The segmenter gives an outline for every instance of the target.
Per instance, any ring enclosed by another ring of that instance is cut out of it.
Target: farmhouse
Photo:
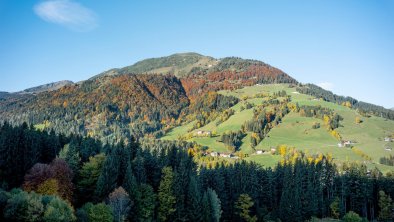
[[[200,130],[198,131],[197,132],[197,136],[208,136],[208,137],[212,135],[212,132],[210,131],[206,131]]]
[[[213,157],[217,157],[218,155],[218,153],[216,152],[212,152],[209,154]]]
[[[350,147],[355,143],[349,140],[342,140],[339,144],[338,142],[338,147],[341,147],[339,148],[344,147]]]
[[[387,142],[389,142],[394,141],[394,139],[392,139],[389,137],[385,137],[384,141]]]
[[[263,154],[263,150],[257,150],[256,153],[258,155]]]
[[[220,153],[219,156],[221,157],[228,158],[229,158],[233,155],[230,153]]]

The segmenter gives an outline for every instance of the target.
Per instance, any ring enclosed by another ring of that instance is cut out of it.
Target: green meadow
[[[209,147],[210,150],[220,152],[229,152],[223,143],[219,142],[220,135],[229,131],[239,131],[244,122],[253,119],[253,108],[241,110],[241,106],[245,107],[246,102],[256,105],[262,104],[264,98],[254,98],[255,95],[260,93],[271,94],[284,90],[287,94],[291,96],[291,102],[301,105],[315,106],[319,106],[330,108],[343,117],[340,127],[336,129],[341,135],[343,140],[350,140],[355,142],[354,147],[365,155],[363,156],[358,152],[349,148],[344,148],[338,147],[339,141],[328,132],[324,125],[322,120],[309,117],[302,117],[297,113],[292,112],[285,116],[280,124],[271,129],[267,136],[253,149],[250,144],[250,139],[251,135],[249,132],[243,139],[240,148],[240,152],[249,156],[244,159],[250,161],[254,161],[265,166],[274,166],[280,160],[279,156],[269,154],[255,155],[256,150],[264,150],[268,151],[280,145],[287,145],[303,151],[309,154],[331,154],[335,160],[339,163],[346,161],[354,161],[362,163],[366,163],[368,167],[377,167],[383,171],[394,170],[394,167],[386,166],[379,164],[379,159],[384,156],[394,155],[394,151],[386,151],[386,147],[394,147],[393,142],[385,142],[383,137],[394,133],[394,121],[374,116],[368,118],[360,116],[356,110],[340,105],[334,103],[326,102],[308,95],[298,93],[295,88],[291,88],[286,84],[271,84],[267,85],[257,85],[231,91],[218,91],[224,95],[229,95],[237,97],[242,100],[231,108],[236,112],[229,119],[218,125],[217,124],[217,119],[198,129],[193,130],[194,133],[200,130],[215,132],[217,136],[212,138],[208,137],[196,137],[188,140]],[[189,123],[175,128],[160,139],[171,140],[176,140],[178,136],[187,134],[194,122]],[[317,129],[312,129],[312,125],[316,123],[320,123],[321,127]],[[356,116],[362,119],[362,123],[355,123]]]

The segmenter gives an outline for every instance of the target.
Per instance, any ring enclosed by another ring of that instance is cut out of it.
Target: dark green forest
[[[72,135],[66,136],[45,131],[39,131],[26,124],[14,127],[5,122],[0,129],[0,220],[11,221],[302,221],[309,220],[313,217],[324,218],[342,218],[346,221],[359,221],[349,219],[360,218],[371,220],[392,221],[392,201],[390,197],[394,197],[394,174],[383,175],[377,169],[370,171],[363,165],[348,163],[339,167],[334,164],[330,158],[325,156],[307,159],[302,153],[278,164],[275,168],[267,168],[240,160],[232,163],[222,163],[210,168],[195,161],[199,156],[189,152],[193,145],[182,142],[161,142],[153,139],[148,143],[136,141],[130,137],[127,144],[122,141],[116,144],[103,144],[99,141],[91,138]]]

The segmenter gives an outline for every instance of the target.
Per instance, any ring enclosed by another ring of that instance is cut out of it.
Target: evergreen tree
[[[65,160],[74,173],[76,173],[79,171],[80,167],[81,158],[78,151],[78,147],[75,141],[74,140],[70,142],[70,144],[65,145],[63,149],[62,150],[63,154],[58,154],[60,155],[59,158],[61,158]]]
[[[220,221],[221,213],[222,213],[220,200],[217,195],[215,191],[210,188],[208,188],[206,192],[205,192],[202,200],[202,204],[203,212],[202,210],[203,217],[203,221],[216,222]]]
[[[158,214],[158,219],[161,221],[167,221],[170,216],[170,215],[174,213],[176,209],[175,208],[176,199],[173,193],[174,174],[171,168],[172,167],[164,167],[162,170],[162,177],[158,191],[158,199],[159,203]]]
[[[152,221],[154,216],[154,212],[156,200],[156,196],[151,186],[147,184],[141,184],[140,186],[139,184],[136,200],[136,216],[137,221]]]
[[[301,198],[303,199],[302,207],[303,211],[303,220],[308,219],[312,216],[313,216],[317,215],[318,211],[318,198],[316,194],[316,190],[318,189],[318,178],[316,178],[314,166],[316,166],[312,163],[306,166],[302,166],[306,172],[304,176],[305,180],[301,180],[302,184],[299,184],[299,186],[304,186],[304,190],[301,194]]]
[[[387,195],[386,195],[384,191],[379,191],[379,200],[378,204],[380,209],[379,213],[379,217],[378,217],[380,221],[391,221],[393,218],[394,220],[392,210],[394,206],[393,206],[391,197]]]
[[[137,182],[132,172],[131,166],[130,162],[127,168],[124,182],[123,186],[128,194],[129,194],[130,200],[130,206],[129,215],[129,219],[135,218],[137,209],[136,208],[136,200],[139,195],[138,193],[139,191]]]
[[[117,181],[119,170],[119,164],[120,162],[117,155],[113,154],[116,152],[112,152],[114,153],[109,154],[105,161],[100,175],[97,181],[96,187],[94,195],[95,196],[95,200],[98,201],[102,200],[111,192],[117,187]]]
[[[146,183],[146,174],[144,162],[144,158],[142,156],[141,152],[137,152],[136,157],[133,161],[133,170],[136,180],[138,184],[145,183]]]
[[[121,185],[122,184],[124,183],[125,176],[127,169],[127,168],[131,161],[131,151],[128,146],[126,148],[123,141],[121,141],[116,147],[114,151],[118,157],[119,161],[118,165],[119,165],[118,173],[117,184]]]
[[[201,212],[202,212],[200,188],[199,189],[198,183],[195,176],[191,176],[190,179],[188,190],[187,207],[188,205],[188,218],[192,221],[198,222],[202,221],[202,217]]]
[[[187,154],[183,152],[179,152],[179,157],[180,161],[179,165],[176,169],[175,174],[174,188],[174,192],[176,199],[176,210],[175,214],[176,220],[183,221],[187,220],[187,211],[186,202],[188,186],[190,175],[190,173],[193,169],[193,161]]]
[[[292,170],[292,166],[288,164],[284,166],[284,174],[283,181],[285,181],[283,185],[282,196],[281,194],[279,209],[280,214],[280,218],[284,221],[297,221],[296,216],[298,214],[295,203],[296,201],[295,199],[300,197],[296,197],[294,191],[293,192],[294,184],[294,176]]]

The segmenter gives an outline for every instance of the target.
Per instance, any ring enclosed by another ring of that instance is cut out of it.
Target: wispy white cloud
[[[39,3],[34,6],[34,12],[42,19],[49,22],[65,26],[72,30],[77,31],[84,32],[92,30],[98,26],[96,14],[91,10],[74,1],[70,0],[48,0]]]
[[[323,83],[318,83],[317,85],[326,90],[328,90],[332,91],[334,87],[333,83],[329,82],[321,82]]]

